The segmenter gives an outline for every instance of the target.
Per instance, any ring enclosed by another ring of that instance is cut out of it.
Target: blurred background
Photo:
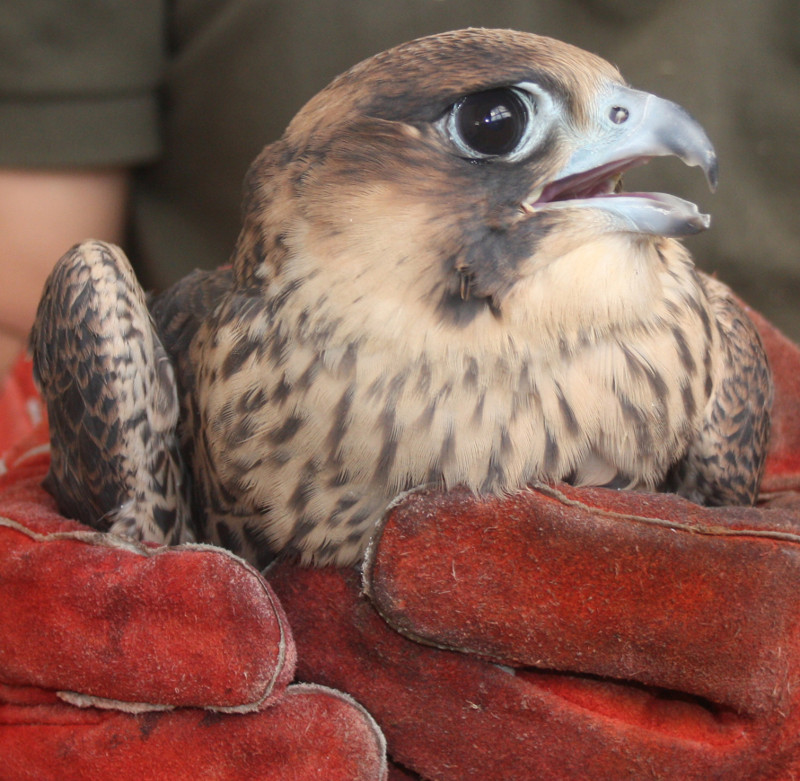
[[[70,0],[5,0],[0,23],[0,373],[23,344],[43,282],[54,261],[73,243],[91,236],[123,243],[147,289],[161,289],[196,267],[212,267],[228,261],[238,231],[242,179],[250,162],[265,144],[278,138],[295,112],[338,73],[378,51],[422,35],[467,26],[511,27],[556,37],[597,53],[618,66],[629,83],[680,103],[699,119],[715,144],[720,160],[720,187],[710,195],[701,174],[673,159],[659,160],[628,175],[626,189],[657,189],[687,197],[713,216],[711,231],[686,240],[700,267],[719,276],[795,340],[800,340],[800,8],[797,0],[257,0]]]

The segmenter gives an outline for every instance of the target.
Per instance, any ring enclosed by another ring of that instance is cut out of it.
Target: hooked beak
[[[627,193],[618,191],[622,173],[657,156],[676,156],[688,165],[701,167],[712,191],[716,189],[718,173],[716,153],[703,128],[679,105],[647,93],[616,85],[597,105],[592,130],[581,135],[570,158],[553,181],[545,185],[533,200],[523,205],[523,210],[528,213],[574,208],[598,209],[609,213],[611,229],[665,236],[685,236],[707,229],[711,217],[699,212],[695,204],[666,193]]]

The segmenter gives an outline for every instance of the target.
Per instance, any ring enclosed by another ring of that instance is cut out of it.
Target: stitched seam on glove
[[[592,505],[570,498],[553,486],[541,483],[532,483],[531,488],[566,506],[580,508],[601,517],[632,521],[665,528],[710,536],[741,537],[756,537],[794,543],[800,543],[800,534],[775,530],[761,529],[740,529],[699,523],[695,524],[689,524],[661,518],[624,513],[610,510]]]

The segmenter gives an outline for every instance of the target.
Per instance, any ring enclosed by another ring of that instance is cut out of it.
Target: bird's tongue
[[[588,171],[569,176],[551,183],[544,188],[535,205],[560,201],[583,199],[614,193],[623,172],[649,161],[649,158],[630,158],[625,160],[615,161]]]
[[[547,185],[533,204],[529,208],[529,213],[572,208],[589,208],[603,211],[613,218],[615,226],[619,230],[663,236],[678,237],[690,235],[706,229],[710,226],[710,215],[701,213],[694,203],[670,194],[654,192],[631,192],[617,191],[623,172],[649,161],[649,157],[633,157],[612,162],[578,174],[571,175]]]

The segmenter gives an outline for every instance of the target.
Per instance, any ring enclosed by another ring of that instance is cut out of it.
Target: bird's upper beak
[[[712,191],[716,188],[718,169],[715,150],[702,127],[679,105],[647,93],[615,84],[594,107],[590,130],[575,135],[572,140],[573,151],[566,164],[551,182],[545,185],[538,194],[522,207],[531,213],[570,208],[588,208],[602,210],[608,214],[613,229],[664,236],[683,236],[698,232],[710,226],[710,217],[699,212],[695,204],[666,193],[633,193],[617,192],[622,172],[658,156],[675,155],[690,166],[700,166]]]

